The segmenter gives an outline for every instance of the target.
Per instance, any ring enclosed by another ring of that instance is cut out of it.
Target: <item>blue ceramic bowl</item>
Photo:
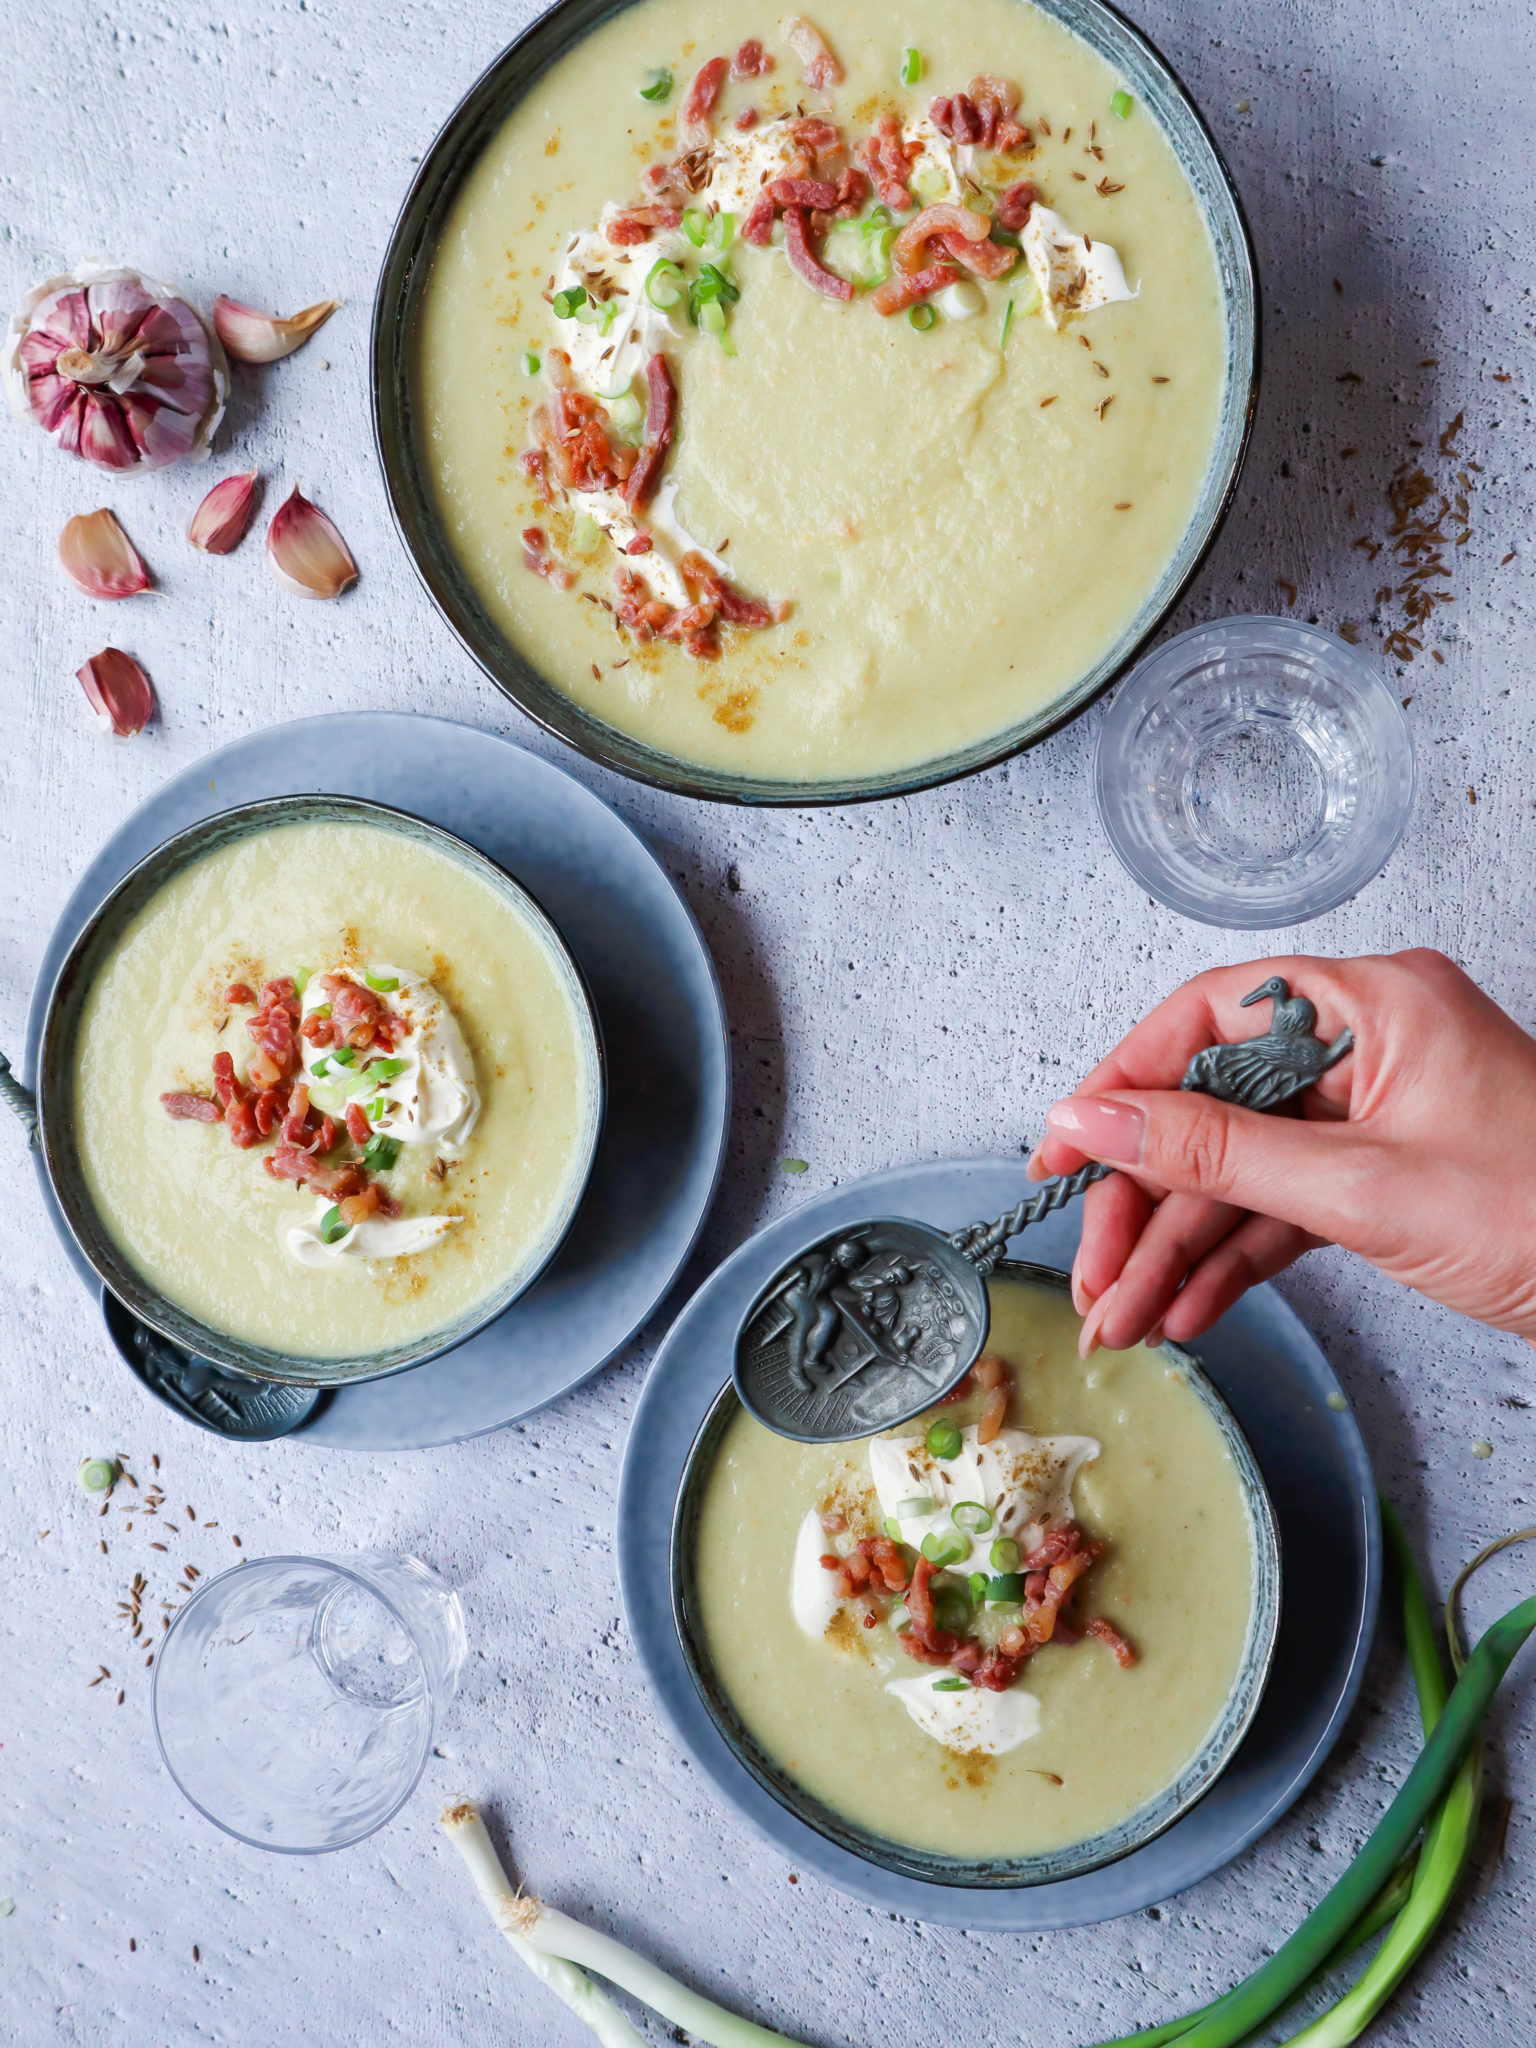
[[[689,1674],[716,1727],[737,1761],[781,1805],[827,1840],[893,1874],[932,1883],[974,1889],[1014,1888],[1054,1883],[1100,1868],[1143,1847],[1188,1812],[1218,1780],[1257,1713],[1272,1666],[1280,1618],[1281,1566],[1275,1514],[1260,1470],[1231,1411],[1192,1356],[1166,1343],[1161,1354],[1179,1369],[1216,1424],[1233,1459],[1248,1514],[1253,1554],[1251,1611],[1240,1664],[1225,1709],[1181,1774],[1138,1811],[1111,1830],[1047,1853],[986,1860],[944,1855],[886,1839],[850,1821],[809,1794],[786,1769],[759,1746],[713,1669],[700,1616],[694,1569],[697,1523],[704,1494],[725,1432],[742,1409],[733,1386],[721,1389],[694,1441],[682,1477],[672,1524],[671,1577],[674,1622]],[[1058,1269],[1004,1261],[997,1273],[1067,1290],[1068,1280]]]

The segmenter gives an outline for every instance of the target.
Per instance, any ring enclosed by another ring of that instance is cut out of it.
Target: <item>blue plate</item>
[[[492,734],[426,716],[377,712],[312,718],[258,732],[206,758],[172,779],[119,828],[85,872],[61,915],[41,964],[28,1021],[25,1072],[32,1085],[46,999],[68,947],[96,907],[127,870],[170,835],[214,811],[278,794],[325,791],[390,803],[460,834],[529,887],[557,925],[586,975],[604,1029],[609,1095],[603,1140],[586,1196],[560,1254],[534,1287],[482,1333],[448,1354],[391,1378],[347,1387],[321,1399],[295,1437],[364,1451],[424,1447],[488,1432],[547,1404],[595,1372],[634,1335],[664,1297],[691,1252],[719,1181],[729,1109],[729,1050],[722,999],[710,955],[693,917],[652,852],[612,810],[563,771]],[[81,1276],[97,1295],[101,1285],[73,1244],[39,1160],[35,1162],[45,1207]]]
[[[1264,1474],[1277,1518],[1282,1555],[1282,1616],[1272,1675],[1260,1712],[1225,1773],[1194,1809],[1162,1835],[1113,1864],[1067,1880],[1015,1889],[970,1890],[896,1874],[829,1841],[760,1787],[727,1747],[689,1676],[671,1612],[669,1546],[676,1495],[694,1437],[729,1374],[737,1326],[761,1287],[800,1244],[842,1224],[873,1215],[914,1216],[946,1229],[1001,1214],[1026,1191],[1022,1161],[1017,1159],[936,1162],[888,1171],[837,1189],[777,1220],[733,1254],[694,1295],[669,1333],[646,1380],[626,1450],[617,1516],[619,1573],[630,1633],[658,1704],[679,1741],[730,1805],[791,1860],[874,1907],[951,1926],[1029,1933],[1099,1922],[1161,1902],[1223,1867],[1275,1822],[1303,1792],[1330,1751],[1357,1696],[1375,1624],[1381,1583],[1381,1539],[1373,1474],[1354,1416],[1327,1404],[1342,1391],[1317,1343],[1271,1286],[1254,1289],[1205,1337],[1189,1346],[1232,1409]],[[1012,1246],[1015,1256],[1066,1271],[1077,1248],[1081,1208],[1077,1202],[1029,1229]]]

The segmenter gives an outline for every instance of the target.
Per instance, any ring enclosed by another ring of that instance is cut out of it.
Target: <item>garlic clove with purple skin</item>
[[[245,534],[253,514],[258,471],[224,478],[207,493],[195,512],[188,531],[189,542],[196,548],[208,554],[223,555],[233,551]]]
[[[8,325],[0,366],[14,409],[40,426],[64,451],[119,474],[164,467],[183,459],[201,459],[222,414],[230,385],[219,339],[180,291],[122,267],[92,262],[37,286]]]
[[[58,558],[66,574],[86,595],[99,600],[120,600],[150,589],[152,583],[144,562],[112,512],[103,507],[90,514],[76,515],[66,523],[58,542]]]
[[[142,731],[154,712],[153,690],[146,672],[132,657],[110,645],[91,657],[76,673],[101,727],[120,738],[129,738]]]
[[[324,599],[334,598],[358,577],[358,568],[335,524],[295,488],[273,517],[266,536],[269,564],[278,581],[299,596]]]
[[[342,302],[334,298],[317,302],[287,319],[260,311],[220,294],[213,303],[213,323],[227,355],[247,363],[265,363],[282,359],[297,350],[333,313]]]

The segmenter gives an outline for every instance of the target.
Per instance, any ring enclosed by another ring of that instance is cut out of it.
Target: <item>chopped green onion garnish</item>
[[[363,1156],[364,1164],[373,1171],[386,1172],[393,1168],[399,1156],[400,1141],[384,1135],[375,1135],[364,1149]]]
[[[587,303],[587,294],[584,287],[576,285],[555,294],[552,303],[552,308],[556,317],[562,319],[574,318],[580,308]]]
[[[947,182],[942,171],[935,166],[926,166],[909,180],[911,188],[922,199],[929,202],[940,201],[946,196]]]
[[[356,1062],[357,1052],[355,1048],[347,1046],[333,1048],[330,1057],[334,1063],[345,1066],[351,1066]]]
[[[1110,103],[1111,111],[1120,119],[1127,119],[1132,111],[1133,99],[1129,93],[1122,89],[1112,95]]]
[[[334,1243],[347,1234],[352,1227],[341,1218],[339,1205],[334,1205],[325,1213],[320,1225],[320,1234],[322,1242],[328,1245]]]
[[[330,1068],[331,1062],[327,1055],[317,1061],[312,1070],[313,1076],[318,1079],[324,1076]]]
[[[520,358],[521,367],[525,375],[532,377],[539,373],[541,366],[541,360],[538,354],[530,350],[523,352]]]
[[[913,1496],[900,1501],[897,1506],[897,1517],[925,1516],[934,1512],[936,1504],[931,1496]]]
[[[962,1634],[969,1628],[972,1617],[972,1608],[967,1589],[961,1585],[953,1585],[934,1595],[934,1618],[939,1629],[952,1634]]]
[[[704,248],[709,219],[701,209],[690,208],[683,211],[681,224],[684,235],[695,248]]]
[[[609,408],[610,421],[614,428],[622,434],[642,428],[644,409],[639,399],[631,392],[626,392],[611,401]]]
[[[891,1609],[887,1618],[889,1625],[894,1632],[902,1632],[910,1627],[910,1615],[905,1603],[899,1603]]]
[[[973,1603],[980,1603],[986,1595],[990,1583],[987,1574],[980,1572],[973,1572],[968,1577],[968,1584]]]
[[[970,1541],[958,1532],[952,1531],[930,1532],[924,1536],[921,1547],[923,1555],[933,1564],[942,1568],[962,1561],[970,1555],[971,1546]]]
[[[311,1013],[315,1017],[328,1020],[332,1014],[332,1004],[326,1003],[315,1008]]]
[[[377,1097],[365,1106],[367,1117],[374,1122],[381,1122],[387,1115],[391,1107],[390,1103],[382,1097]]]
[[[376,975],[371,971],[365,971],[365,981],[368,988],[379,993],[391,993],[397,991],[400,985],[398,977]]]
[[[969,1681],[959,1676],[952,1676],[934,1681],[932,1689],[940,1691],[953,1692],[972,1689]]]
[[[1015,304],[1014,300],[1010,299],[1007,305],[1003,319],[999,341],[999,351],[1005,350],[1007,345],[1010,331],[1014,316]]]
[[[581,555],[591,555],[597,551],[602,542],[603,530],[589,514],[584,512],[579,514],[573,524],[570,542],[573,551]]]
[[[718,335],[724,332],[725,324],[725,309],[717,302],[701,304],[699,311],[699,324],[701,329]]]
[[[654,265],[646,277],[644,288],[645,296],[652,305],[663,311],[671,310],[680,304],[683,299],[686,281],[680,265],[664,257]]]
[[[729,210],[718,213],[711,221],[708,236],[709,245],[723,253],[733,245],[736,231],[736,214]]]
[[[958,1503],[951,1509],[951,1518],[955,1526],[968,1534],[983,1534],[990,1530],[993,1524],[993,1514],[980,1502],[967,1501]]]
[[[937,315],[932,305],[927,303],[920,303],[909,310],[908,317],[910,325],[916,330],[926,332],[936,324]]]
[[[393,1058],[376,1058],[368,1062],[367,1077],[370,1083],[381,1085],[395,1078],[404,1071],[407,1063],[403,1059]]]
[[[963,1445],[962,1432],[956,1424],[948,1420],[940,1420],[930,1425],[925,1438],[926,1448],[931,1456],[940,1460],[953,1459],[959,1455]]]
[[[904,47],[900,74],[901,82],[907,86],[914,86],[921,81],[924,69],[923,59],[920,52],[914,47]]]
[[[1017,1569],[1021,1561],[1020,1545],[1011,1537],[1002,1537],[992,1544],[988,1559],[996,1572],[1011,1572]]]
[[[884,1532],[893,1542],[900,1543],[902,1539],[899,1521],[892,1516],[884,1520],[882,1525]]]
[[[304,967],[297,970],[293,977],[297,994],[302,998],[312,973],[311,969]]]
[[[113,1486],[119,1475],[119,1468],[114,1458],[85,1458],[80,1464],[77,1471],[77,1482],[87,1492],[105,1492]]]
[[[641,98],[649,102],[659,104],[667,99],[673,88],[674,81],[672,72],[667,67],[657,67],[646,73],[638,90]]]
[[[1023,1576],[1016,1572],[1006,1572],[992,1577],[986,1581],[985,1598],[990,1605],[1010,1604],[1022,1602],[1024,1595],[1024,1585]]]

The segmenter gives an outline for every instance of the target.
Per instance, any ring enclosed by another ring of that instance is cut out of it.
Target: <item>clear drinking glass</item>
[[[1401,706],[1361,650],[1318,628],[1285,619],[1253,616],[1197,627],[1165,643],[1139,664],[1120,688],[1100,729],[1095,776],[1100,815],[1117,856],[1152,896],[1186,916],[1221,927],[1263,929],[1313,918],[1347,900],[1379,872],[1403,836],[1412,807],[1415,777],[1412,740]]]
[[[364,1553],[343,1561],[289,1556],[248,1561],[200,1585],[175,1618],[156,1656],[151,1713],[163,1760],[179,1787],[204,1816],[248,1844],[285,1853],[310,1853],[347,1847],[383,1826],[409,1798],[423,1770],[440,1717],[456,1691],[466,1646],[461,1604],[451,1587],[419,1559]]]

